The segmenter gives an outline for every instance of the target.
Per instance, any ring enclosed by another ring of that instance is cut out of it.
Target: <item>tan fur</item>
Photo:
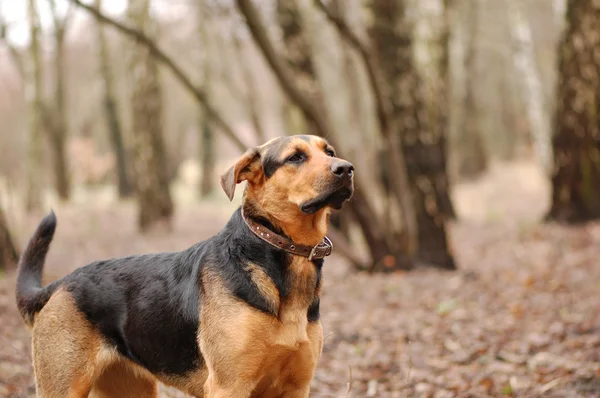
[[[308,295],[314,295],[315,277],[314,270],[308,280],[312,279],[312,292],[307,281],[301,282],[297,293],[293,288],[290,296],[281,304],[279,320],[246,305],[241,305],[240,301],[227,293],[220,277],[215,274],[203,274],[205,284],[205,301],[201,313],[201,330],[199,343],[208,367],[209,376],[204,389],[208,397],[306,397],[316,364],[321,352],[322,344],[322,333],[320,323],[308,323],[306,317]],[[300,273],[310,273],[304,258],[291,266]]]
[[[33,353],[38,397],[64,397],[75,398],[91,396],[97,398],[112,397],[135,398],[133,397],[149,398],[157,396],[156,381],[150,373],[117,354],[114,349],[108,348],[97,330],[93,328],[78,309],[70,293],[63,291],[57,291],[37,316],[33,329]]]
[[[265,298],[269,303],[272,308],[279,308],[280,302],[279,292],[277,288],[271,279],[267,275],[263,269],[258,266],[250,263],[246,266],[245,270],[250,273],[251,280],[256,286],[259,291]]]
[[[208,375],[208,369],[202,368],[196,371],[191,372],[182,377],[159,375],[158,379],[165,384],[176,388],[186,393],[195,397],[204,397],[204,388]]]
[[[99,373],[97,362],[102,355],[102,342],[98,332],[93,329],[76,307],[73,298],[69,293],[62,291],[57,291],[37,316],[33,329],[33,355],[38,397],[87,397],[95,379]]]
[[[156,379],[148,372],[143,370],[142,368],[127,361],[123,360],[112,364],[106,368],[95,382],[89,398],[111,398],[115,397],[124,398],[148,398],[157,397],[158,391],[158,387]]]

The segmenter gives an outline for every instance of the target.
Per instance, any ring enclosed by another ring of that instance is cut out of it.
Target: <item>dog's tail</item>
[[[46,304],[55,288],[50,286],[46,288],[42,288],[42,282],[43,266],[56,228],[57,218],[52,210],[40,223],[27,245],[19,261],[16,291],[17,306],[26,324],[32,327],[35,315]]]

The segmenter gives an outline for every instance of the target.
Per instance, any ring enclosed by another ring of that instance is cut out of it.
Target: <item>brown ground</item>
[[[371,276],[352,272],[341,258],[335,256],[326,261],[322,314],[326,338],[323,355],[314,380],[313,397],[476,397],[509,395],[523,397],[600,397],[600,223],[573,228],[535,223],[546,207],[547,187],[529,167],[518,167],[496,169],[486,180],[459,187],[455,193],[455,201],[463,220],[452,228],[451,234],[460,270],[453,273],[422,269],[409,273]],[[92,260],[127,254],[181,249],[216,232],[232,209],[215,201],[198,205],[180,205],[172,233],[140,236],[134,230],[134,210],[132,204],[78,204],[57,208],[59,226],[46,266],[48,281]],[[15,308],[13,295],[14,275],[8,274],[0,282],[0,397],[31,397],[33,393],[29,346],[30,337]],[[26,218],[24,235],[34,228],[38,218]],[[163,397],[183,396],[171,390],[164,389]]]

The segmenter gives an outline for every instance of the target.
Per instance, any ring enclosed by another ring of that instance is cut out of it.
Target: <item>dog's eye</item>
[[[298,163],[302,162],[305,158],[304,154],[300,153],[296,153],[287,159],[288,162],[294,163]]]
[[[335,153],[334,151],[330,149],[326,149],[325,152],[326,155],[331,157],[335,157]]]

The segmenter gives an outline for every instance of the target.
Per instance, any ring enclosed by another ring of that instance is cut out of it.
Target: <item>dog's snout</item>
[[[331,170],[337,177],[351,176],[353,175],[354,167],[352,164],[346,161],[341,161],[337,162],[331,164]]]

